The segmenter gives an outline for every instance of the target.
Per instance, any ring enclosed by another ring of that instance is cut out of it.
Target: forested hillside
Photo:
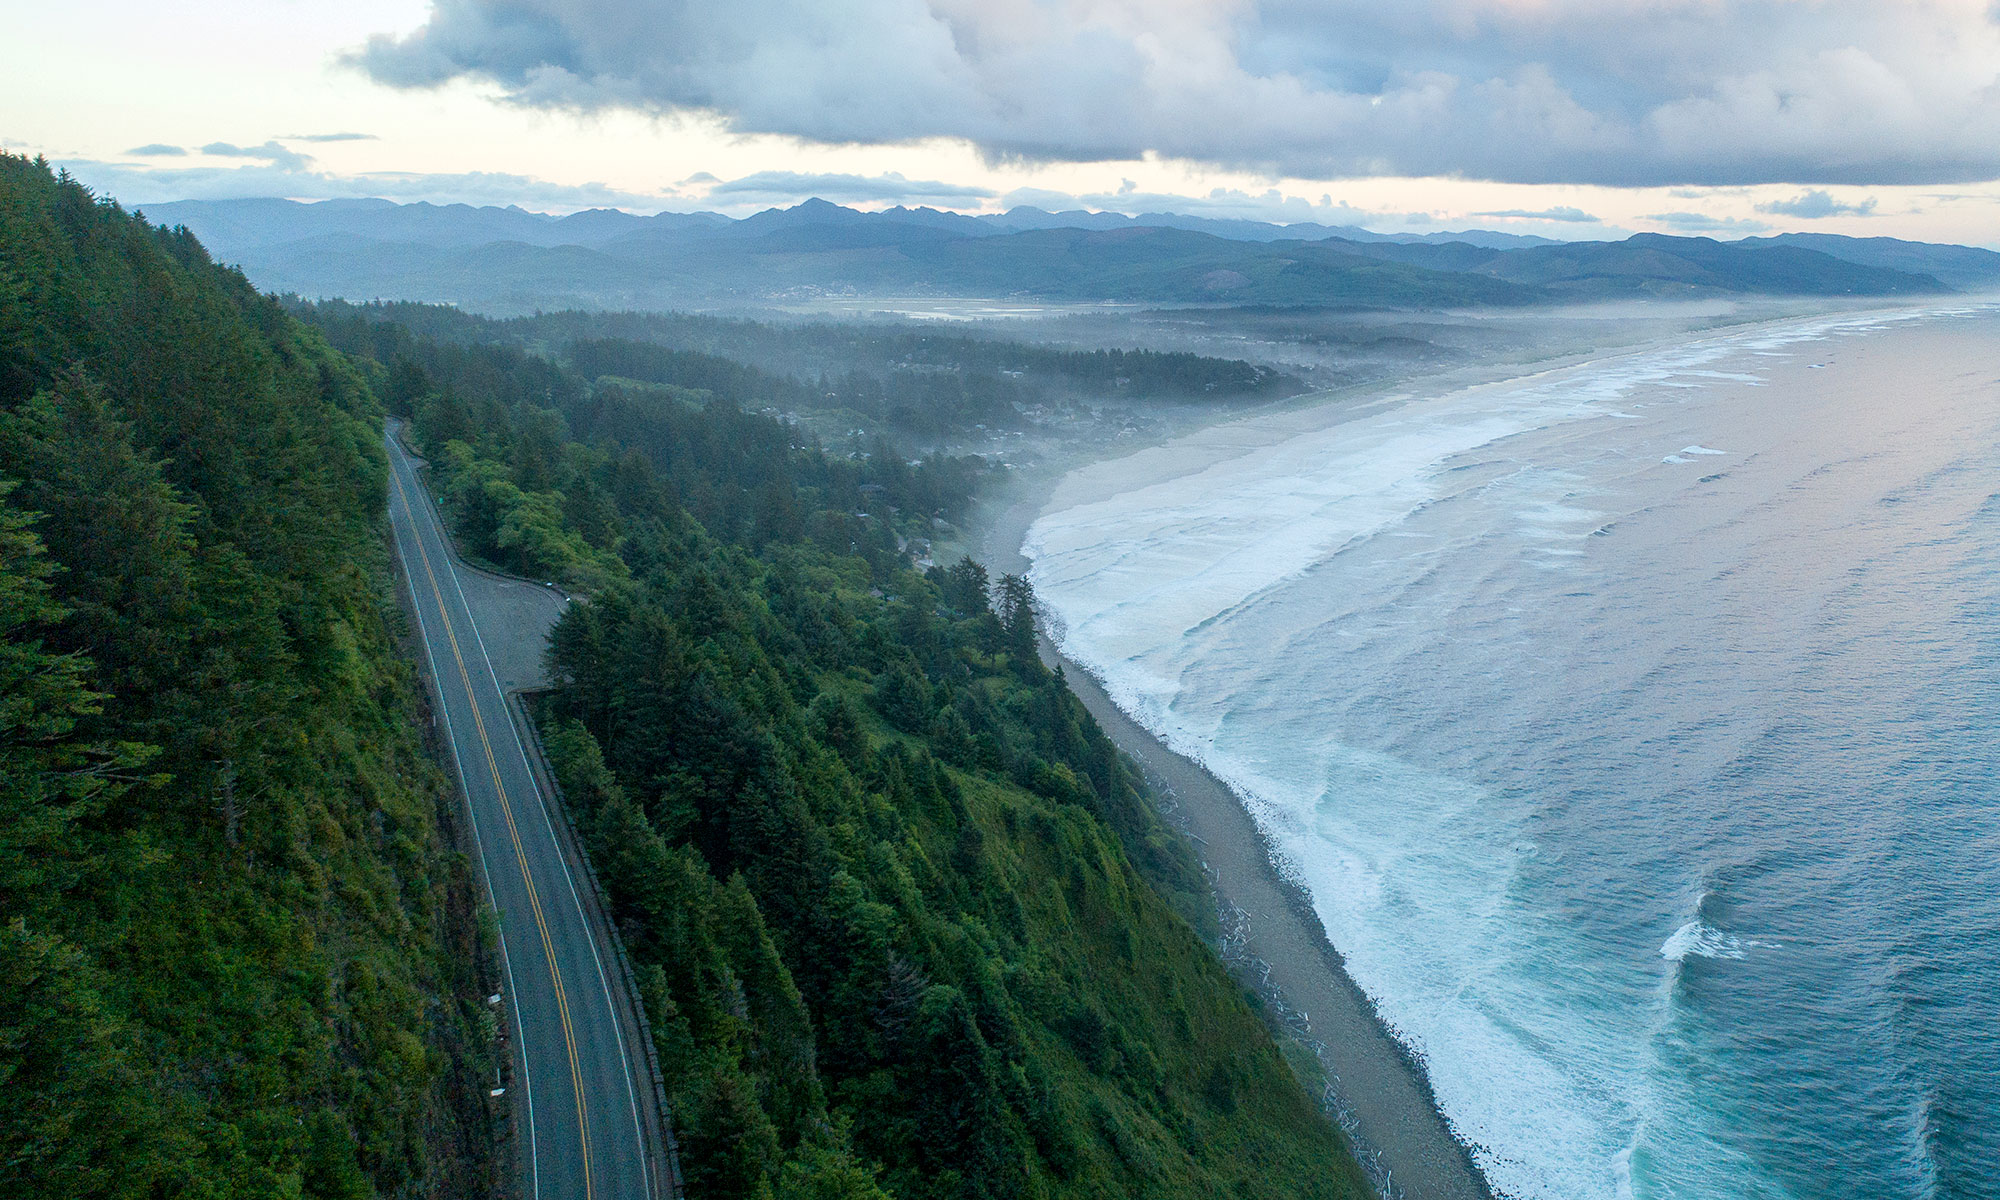
[[[776,376],[700,358],[647,363],[657,348],[602,340],[588,352],[656,377],[586,373],[517,345],[439,344],[373,318],[306,326],[177,231],[157,230],[31,162],[0,155],[0,1176],[0,1194],[15,1196],[484,1196],[496,1188],[494,1134],[484,1089],[494,1054],[470,869],[439,829],[448,794],[421,743],[421,695],[398,649],[384,533],[383,408],[409,416],[461,538],[477,556],[583,589],[551,650],[559,686],[539,704],[549,748],[636,965],[671,1096],[691,1195],[710,1197],[1357,1196],[1359,1170],[1197,928],[1212,917],[1190,849],[1161,823],[1141,780],[1034,650],[1031,595],[968,564],[918,571],[910,548],[962,515],[987,468],[979,458],[908,458],[884,440],[831,452],[757,409]]]
[[[1033,411],[1092,410],[1105,403],[1236,402],[1294,394],[1305,385],[1268,366],[1189,353],[1117,349],[1065,349],[956,329],[934,329],[872,323],[778,323],[676,313],[563,311],[508,319],[485,318],[446,307],[390,302],[292,302],[332,335],[359,346],[390,335],[388,326],[451,345],[511,346],[557,357],[583,381],[606,377],[668,385],[794,413],[833,412],[929,445],[979,428],[1020,429]]]
[[[976,459],[909,460],[882,442],[866,453],[832,454],[758,409],[765,379],[716,371],[703,391],[585,375],[512,345],[440,344],[344,306],[328,308],[327,329],[411,421],[458,534],[473,555],[586,590],[557,629],[550,657],[559,685],[539,703],[546,743],[637,968],[672,1103],[690,1195],[704,1197],[1338,1197],[1364,1194],[1358,1171],[1237,985],[1191,924],[1212,921],[1204,881],[1186,843],[1163,825],[1141,779],[1035,651],[1031,594],[1020,579],[991,580],[973,563],[917,571],[905,546],[961,514],[983,469]],[[642,358],[648,346],[593,348],[594,363]]]
[[[0,1195],[12,1197],[476,1197],[492,1193],[494,1156],[482,1080],[493,1064],[479,993],[476,909],[465,862],[440,836],[441,777],[419,742],[418,690],[394,643],[378,402],[345,359],[234,272],[215,267],[191,235],[155,229],[29,160],[0,154]]]

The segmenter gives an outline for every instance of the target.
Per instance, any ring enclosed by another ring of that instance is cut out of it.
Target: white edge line
[[[601,959],[597,938],[582,904],[568,864],[562,841],[557,835],[548,811],[548,799],[537,784],[534,788],[543,820],[590,950],[618,1050],[621,1067],[626,1083],[640,1165],[640,1173],[647,1195],[652,1196],[652,1173],[644,1168],[646,1141],[636,1099],[636,1089],[630,1069],[630,1057],[623,1040],[622,1025]],[[469,626],[472,630],[489,678],[505,712],[506,692],[500,685],[479,631],[477,620],[464,596],[451,547],[444,545],[444,558]],[[513,731],[512,713],[505,713],[521,765],[530,783],[535,785],[536,775],[528,760],[518,731]]]
[[[507,926],[493,890],[476,811],[472,802],[460,754],[447,710],[443,724],[469,817],[473,825],[474,839],[480,861],[482,878],[491,908],[499,919],[503,970],[507,978],[509,1004],[513,1011],[523,1078],[523,1091],[528,1112],[529,1156],[532,1196],[539,1198],[539,1171],[532,1092],[532,1074],[529,1066],[525,1025],[520,1014],[518,993],[511,968],[511,957],[506,946]],[[407,581],[441,710],[446,704],[443,676],[439,674],[426,623],[423,618],[421,601],[404,547],[397,540],[396,551]],[[412,535],[421,538],[421,532],[407,493],[397,480]],[[401,450],[392,446],[392,472]]]

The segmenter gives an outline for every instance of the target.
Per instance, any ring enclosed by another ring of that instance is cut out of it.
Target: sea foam
[[[1684,961],[1691,955],[1705,958],[1740,960],[1747,956],[1746,944],[1736,937],[1713,928],[1699,921],[1691,921],[1678,928],[1662,945],[1659,952],[1662,958],[1678,962]]]
[[[1711,985],[1675,997],[1688,960],[1738,961],[1769,944],[1731,933],[1732,912],[1699,910],[1660,942],[1658,886],[1670,886],[1686,856],[1667,855],[1617,876],[1591,873],[1663,836],[1692,836],[1677,819],[1654,829],[1609,803],[1473,782],[1512,756],[1524,765],[1593,745],[1670,764],[1708,752],[1704,721],[1727,733],[1728,705],[1665,727],[1575,722],[1535,727],[1516,695],[1590,693],[1649,696],[1650,711],[1672,718],[1686,696],[1732,683],[1747,657],[1695,678],[1680,673],[1688,645],[1649,659],[1633,650],[1683,618],[1677,577],[1664,575],[1641,624],[1590,641],[1597,558],[1621,555],[1670,571],[1705,548],[1701,539],[1659,538],[1686,505],[1733,502],[1731,488],[1683,492],[1676,473],[1651,472],[1647,447],[1708,434],[1736,452],[1693,441],[1667,463],[1735,452],[1747,497],[1766,448],[1743,431],[1740,407],[1701,409],[1714,390],[1748,381],[1718,363],[1779,370],[1783,347],[1898,323],[1901,317],[1870,314],[1754,330],[1501,385],[1409,400],[1348,422],[1267,437],[1249,425],[1208,432],[1177,448],[1168,477],[1137,475],[1129,463],[1086,469],[1068,494],[1097,497],[1047,511],[1026,537],[1031,576],[1064,653],[1101,680],[1114,700],[1174,749],[1206,765],[1234,787],[1379,1011],[1428,1065],[1434,1094],[1501,1193],[1585,1200],[1628,1193],[1636,1173],[1650,1196],[1705,1196],[1742,1164],[1704,1144],[1709,1082],[1687,1074]],[[1579,931],[1599,909],[1626,898],[1637,908],[1602,937]],[[1768,630],[1725,627],[1712,644],[1747,653]],[[1711,753],[1745,771],[1758,763],[1755,745],[1721,744]],[[1575,554],[1553,575],[1539,569],[1553,539]],[[1738,814],[1724,812],[1712,837],[1737,829]],[[1642,489],[1620,503],[1597,494],[1627,486]],[[1728,527],[1720,511],[1692,528]],[[1796,487],[1798,473],[1759,494]]]

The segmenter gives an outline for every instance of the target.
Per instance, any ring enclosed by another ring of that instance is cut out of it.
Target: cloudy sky
[[[14,12],[0,56],[0,145],[61,161],[83,180],[133,203],[220,196],[379,196],[567,210],[599,206],[745,213],[814,195],[867,208],[905,203],[983,212],[1019,204],[1365,224],[1378,229],[1498,228],[1566,237],[1611,237],[1642,229],[1735,236],[1790,228],[2000,245],[2000,6],[1989,0],[872,0],[342,0],[211,0],[197,7],[75,0]]]

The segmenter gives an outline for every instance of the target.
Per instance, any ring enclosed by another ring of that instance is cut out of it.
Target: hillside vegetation
[[[1235,359],[1139,349],[1066,349],[956,329],[868,324],[787,324],[686,314],[565,311],[508,319],[487,318],[444,307],[392,302],[323,301],[305,308],[322,327],[357,345],[367,345],[391,326],[450,345],[506,346],[540,353],[562,362],[580,382],[603,378],[665,385],[810,417],[841,433],[861,425],[930,446],[990,430],[1030,429],[1052,419],[1094,420],[1110,407],[1175,403],[1224,405],[1298,393],[1305,385],[1278,370]]]
[[[33,162],[0,154],[0,1194],[11,1198],[484,1196],[492,1191],[494,1154],[481,1080],[492,1064],[478,993],[475,913],[465,862],[440,837],[441,779],[418,740],[417,690],[393,642],[378,404],[347,361],[234,272],[215,267],[191,235],[154,229]]]
[[[1021,579],[991,580],[973,563],[917,570],[904,546],[961,515],[983,470],[977,459],[908,460],[881,442],[867,453],[833,455],[758,409],[763,378],[715,372],[704,391],[585,376],[512,345],[443,344],[332,305],[326,327],[412,420],[460,538],[475,556],[588,589],[557,628],[550,657],[557,686],[539,705],[548,748],[637,967],[676,1121],[690,1194],[704,1197],[1346,1197],[1366,1194],[1357,1167],[1195,925],[1213,922],[1204,881],[1185,841],[1162,825],[1143,782],[1035,650],[1031,596]],[[594,362],[644,358],[647,348],[598,345]]]
[[[410,416],[458,534],[477,557],[583,588],[551,649],[558,685],[538,706],[550,752],[635,962],[670,1093],[691,1195],[706,1197],[1347,1197],[1365,1194],[1357,1166],[1203,936],[1212,904],[1188,846],[1162,824],[1141,780],[1035,652],[1031,594],[968,563],[919,570],[909,548],[963,514],[988,467],[977,458],[910,459],[880,440],[834,454],[755,408],[776,375],[599,340],[587,353],[656,378],[585,374],[519,346],[434,342],[350,313],[318,332],[211,260],[190,235],[150,227],[35,163],[0,155],[0,1160],[0,1195],[30,1197],[480,1197],[504,1186],[485,1083],[495,1066],[473,880],[439,826],[450,797],[420,738],[423,702],[397,646],[384,525],[383,408]],[[1056,365],[1086,375],[1117,367],[1084,355]]]

